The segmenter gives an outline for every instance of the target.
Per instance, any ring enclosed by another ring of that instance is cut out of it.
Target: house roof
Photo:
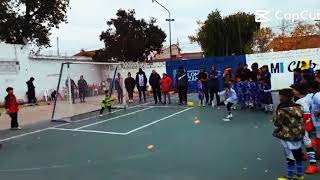
[[[272,49],[274,50],[272,51],[284,51],[300,49],[317,48],[319,48],[320,46],[320,36],[318,35],[310,35],[312,36],[307,36],[289,37],[280,37],[274,38],[272,42],[269,44],[269,48]]]
[[[91,59],[94,55],[95,56],[97,50],[93,50],[89,51],[81,50],[82,51],[74,55],[74,56],[78,57],[77,56],[87,57],[91,57]]]

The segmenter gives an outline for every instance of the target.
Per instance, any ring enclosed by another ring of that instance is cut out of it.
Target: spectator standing
[[[87,80],[85,80],[83,75],[81,75],[80,78],[79,82],[78,80],[78,84],[79,92],[80,102],[83,103],[85,102],[85,98],[88,87],[88,85],[86,81]]]
[[[188,77],[183,67],[181,66],[180,66],[177,73],[176,78],[176,85],[178,90],[179,98],[179,105],[186,104],[187,104],[187,100],[188,84]]]
[[[232,70],[230,66],[231,65],[227,65],[224,70],[223,76],[224,80],[224,83],[227,83],[233,80],[232,74]]]
[[[152,89],[153,94],[155,103],[156,104],[157,104],[159,100],[160,103],[162,103],[161,96],[161,89],[160,84],[161,78],[159,74],[154,70],[153,70],[151,74],[149,79],[149,83]]]
[[[220,96],[218,94],[220,88],[219,86],[220,82],[219,81],[220,75],[218,71],[216,70],[216,66],[214,65],[212,65],[211,70],[209,74],[208,89],[209,87],[210,100],[209,105],[215,106],[214,105],[214,95],[216,98],[216,103],[218,107],[220,104]]]
[[[206,103],[207,105],[209,102],[209,97],[208,82],[208,74],[205,70],[205,69],[202,68],[200,71],[200,72],[198,76],[198,80],[201,80],[202,84],[205,97]]]
[[[164,97],[163,102],[163,104],[166,104],[166,100],[168,96],[168,103],[171,104],[170,90],[171,90],[172,83],[172,79],[165,73],[164,73],[162,78],[161,81],[161,86]]]
[[[140,68],[139,67],[139,71],[136,76],[136,82],[137,88],[139,92],[139,101],[141,104],[142,100],[142,96],[143,94],[143,98],[146,103],[146,92],[147,78],[145,72]]]
[[[28,104],[36,104],[37,101],[35,93],[35,87],[33,83],[35,79],[32,76],[29,80],[29,81],[26,82],[27,86],[27,90],[28,88],[27,92]]]
[[[125,87],[128,93],[129,101],[129,103],[133,103],[133,95],[135,86],[136,82],[135,84],[135,79],[133,78],[132,77],[130,72],[128,72],[128,76],[125,80]]]
[[[121,104],[123,103],[123,86],[122,88],[123,84],[123,80],[120,73],[117,73],[117,78],[115,80],[115,88],[117,92],[118,96],[118,103]]]

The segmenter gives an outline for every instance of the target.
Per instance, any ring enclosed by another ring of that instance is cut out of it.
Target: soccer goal
[[[119,63],[110,63],[88,62],[68,62],[63,64],[62,62],[56,90],[51,93],[51,98],[54,102],[52,114],[52,121],[73,121],[98,115],[101,108],[101,102],[106,95],[111,97],[113,101],[112,104],[112,108],[119,108],[123,109],[126,108],[126,92],[124,82],[124,77],[126,76],[124,73],[123,64]],[[105,113],[107,113],[107,109]]]

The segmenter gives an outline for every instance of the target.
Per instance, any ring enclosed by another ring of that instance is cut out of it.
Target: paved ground
[[[172,106],[155,107],[150,104],[142,104],[123,111],[118,111],[110,115],[83,120],[69,124],[49,123],[39,123],[26,127],[23,132],[0,131],[0,135],[3,140],[4,147],[0,152],[0,178],[8,180],[28,179],[37,180],[106,180],[123,180],[127,179],[140,180],[175,180],[179,179],[194,180],[230,179],[253,180],[267,180],[274,179],[285,172],[285,161],[281,147],[278,141],[272,137],[271,133],[273,128],[270,121],[271,116],[260,112],[244,111],[236,111],[234,120],[230,122],[223,122],[222,119],[225,115],[225,109],[220,110],[209,108],[192,108]],[[307,175],[306,179],[311,180],[320,179],[319,175],[311,177]],[[193,123],[195,119],[201,120],[198,124]]]

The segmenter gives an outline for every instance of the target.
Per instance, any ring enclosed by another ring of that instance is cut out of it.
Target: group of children
[[[223,76],[225,86],[224,91],[217,94],[220,96],[225,96],[225,102],[220,104],[220,98],[217,98],[216,106],[226,105],[228,111],[228,115],[224,120],[229,121],[233,116],[231,110],[232,106],[234,107],[235,103],[239,105],[241,110],[249,108],[252,109],[263,109],[267,113],[273,113],[273,102],[271,90],[271,75],[269,71],[268,66],[263,66],[259,70],[257,62],[251,65],[251,70],[248,69],[248,65],[244,64],[239,64],[237,69],[234,75],[232,74],[232,70],[230,66],[226,66]],[[204,101],[206,93],[206,87],[202,76],[199,76],[197,85],[198,89],[199,102],[199,106],[206,106]],[[208,102],[213,106],[214,106],[214,102]],[[221,89],[218,86],[217,89]]]

